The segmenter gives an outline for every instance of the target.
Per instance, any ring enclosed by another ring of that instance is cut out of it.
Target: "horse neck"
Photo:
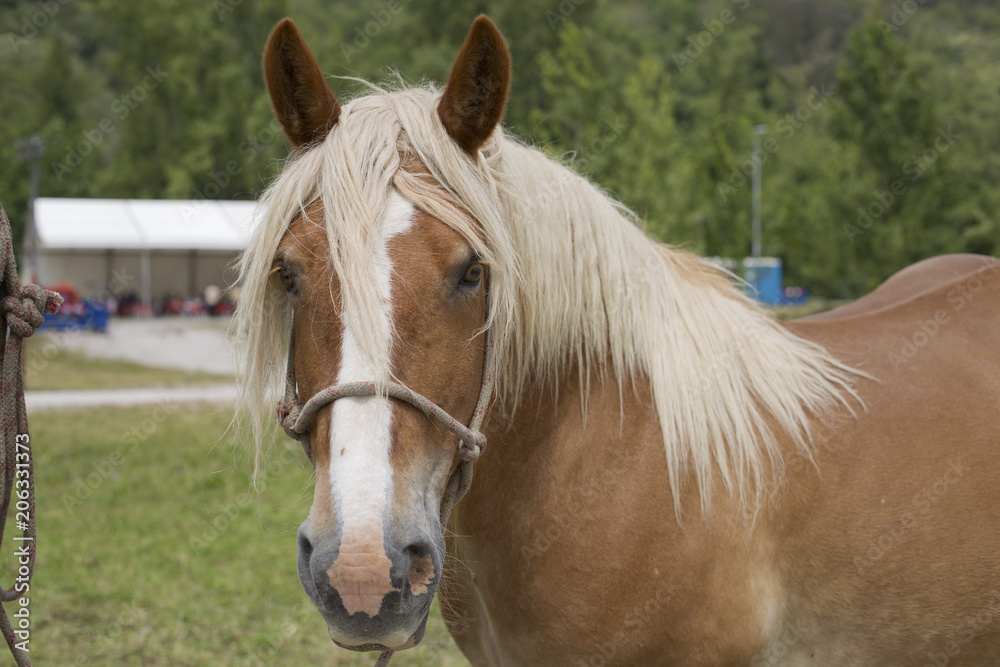
[[[626,527],[631,536],[642,536],[642,567],[649,571],[671,562],[676,572],[697,572],[707,559],[757,557],[768,552],[770,510],[759,515],[756,524],[746,518],[735,499],[718,494],[710,516],[703,516],[699,493],[693,479],[685,479],[680,505],[681,521],[676,519],[672,494],[666,472],[661,433],[648,383],[639,377],[622,388],[598,370],[592,370],[586,395],[581,398],[578,368],[571,364],[556,383],[537,380],[526,390],[514,414],[493,415],[485,426],[490,445],[477,463],[471,491],[453,511],[448,540],[449,574],[441,593],[450,599],[467,596],[473,587],[479,591],[471,597],[492,608],[523,608],[526,596],[555,594],[536,590],[539,581],[561,581],[552,571],[580,558],[588,560],[587,571],[620,567],[618,547],[606,544],[609,526]],[[724,488],[720,479],[715,480],[715,489]]]
[[[510,534],[517,540],[518,525],[527,514],[552,516],[557,522],[568,513],[586,514],[604,511],[605,500],[616,496],[627,504],[635,493],[651,494],[643,502],[669,522],[673,520],[673,503],[666,474],[661,433],[649,385],[643,377],[636,377],[620,388],[607,369],[593,368],[582,383],[578,364],[570,361],[556,379],[535,378],[527,384],[514,411],[492,410],[484,428],[490,446],[476,464],[474,480],[469,494],[456,507],[452,529],[457,535]],[[701,512],[696,492],[684,496],[682,512],[693,518]]]

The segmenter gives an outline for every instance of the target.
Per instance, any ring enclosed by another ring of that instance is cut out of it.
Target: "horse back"
[[[1000,260],[986,256],[971,254],[953,254],[929,258],[898,271],[870,293],[852,302],[833,309],[801,318],[797,321],[804,322],[828,321],[870,313],[894,306],[929,291],[935,290],[946,284],[959,282],[982,269],[996,266]]]
[[[953,665],[995,664],[1000,658],[1000,484],[1000,262],[989,258],[932,263],[900,273],[879,300],[836,317],[814,318],[788,323],[790,330],[827,348],[843,361],[869,375],[856,383],[861,402],[854,416],[841,415],[822,421],[814,436],[817,449],[815,472],[788,476],[791,492],[779,511],[778,538],[787,564],[809,563],[808,569],[789,564],[784,573],[795,607],[787,613],[824,629],[827,636],[843,636],[845,643],[830,642],[828,658],[837,664],[853,664],[847,656],[880,655],[887,664],[924,664],[928,656],[945,655]]]
[[[1000,259],[974,255],[951,255],[924,261],[897,273],[871,294],[841,308],[787,323],[787,327],[800,336],[823,345],[842,360],[877,379],[879,387],[864,384],[862,391],[872,392],[872,399],[899,382],[905,382],[927,397],[953,387],[949,377],[964,368],[987,380],[1000,375],[997,371],[1000,360]],[[971,387],[948,394],[952,402],[966,394]]]

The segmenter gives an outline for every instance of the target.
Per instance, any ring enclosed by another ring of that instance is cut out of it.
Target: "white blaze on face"
[[[392,407],[387,397],[340,398],[332,403],[332,425],[330,437],[330,478],[332,499],[341,528],[341,542],[338,558],[327,572],[331,586],[339,593],[348,614],[363,612],[373,617],[377,614],[385,595],[394,590],[389,577],[391,563],[385,552],[383,540],[383,519],[391,501],[392,471],[390,457]],[[415,211],[412,204],[392,189],[379,222],[380,244],[373,259],[378,285],[383,301],[384,330],[392,332],[391,291],[392,266],[388,254],[388,243],[391,238],[410,229]],[[351,327],[349,313],[344,312],[343,319],[341,362],[337,382],[370,381],[377,375]]]

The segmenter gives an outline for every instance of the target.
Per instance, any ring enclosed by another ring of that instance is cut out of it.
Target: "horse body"
[[[843,664],[995,665],[1000,655],[1000,562],[993,556],[1000,548],[1000,472],[996,460],[1000,442],[1000,347],[996,345],[1000,316],[1000,264],[992,258],[953,257],[924,265],[928,275],[964,262],[966,266],[932,288],[919,270],[904,270],[897,279],[914,286],[916,290],[899,289],[899,302],[839,320],[791,323],[793,331],[816,341],[877,379],[858,386],[867,409],[855,419],[841,422],[824,434],[810,495],[791,498],[796,507],[787,524],[798,534],[785,540],[789,562],[812,564],[800,574],[799,607],[825,621],[819,628],[845,636],[868,637]],[[798,513],[812,506],[812,515]]]
[[[742,657],[768,631],[773,562],[745,529],[741,514],[717,507],[710,522],[701,523],[698,494],[693,488],[682,498],[687,522],[676,525],[670,492],[663,483],[665,468],[652,399],[638,382],[636,394],[628,394],[622,416],[616,391],[595,376],[585,421],[576,389],[578,378],[569,372],[558,395],[551,387],[536,387],[509,428],[502,426],[489,433],[492,450],[478,465],[474,488],[453,513],[449,550],[456,558],[441,587],[442,609],[452,634],[474,665],[676,664],[727,664]],[[754,578],[732,576],[754,571]]]
[[[594,377],[585,426],[571,375],[557,393],[537,387],[511,425],[490,433],[493,450],[479,465],[475,487],[455,511],[449,548],[458,561],[440,591],[449,627],[473,664],[856,665],[993,665],[1000,656],[1000,479],[996,458],[1000,439],[1000,350],[994,338],[1000,319],[1000,261],[969,256],[943,258],[887,282],[896,296],[842,318],[788,323],[794,333],[822,344],[877,379],[859,383],[865,409],[854,416],[844,414],[817,428],[815,462],[809,462],[786,440],[782,446],[788,468],[772,497],[754,519],[727,504],[702,520],[693,489],[684,497],[685,522],[673,522],[654,413],[641,381],[624,405],[624,419],[606,385]],[[928,289],[926,276],[962,262],[948,281]],[[906,340],[919,352],[905,357]]]
[[[259,403],[280,378],[288,335],[295,336],[287,385],[298,403],[343,383],[370,383],[371,393],[337,398],[316,413],[305,442],[316,472],[313,506],[299,533],[299,576],[337,644],[355,650],[407,649],[421,640],[431,600],[439,590],[446,624],[475,666],[651,664],[674,665],[997,665],[1000,642],[1000,428],[995,417],[1000,397],[1000,262],[967,256],[936,259],[900,272],[870,296],[832,312],[779,326],[733,286],[729,278],[691,255],[654,244],[636,227],[634,217],[585,180],[497,129],[509,85],[510,57],[495,25],[477,18],[444,90],[414,89],[361,97],[342,108],[290,20],[278,24],[265,51],[266,79],[276,114],[298,153],[265,196],[268,211],[241,263],[244,286],[236,327],[247,335],[242,397],[261,434]],[[453,421],[467,424],[494,379],[499,389],[483,429],[491,446],[477,465],[472,489],[442,526],[443,494],[462,469],[455,435],[379,388],[390,381],[423,395]]]
[[[801,323],[839,319],[896,305],[905,300],[961,278],[989,264],[989,258],[971,254],[955,254],[929,258],[901,270],[892,276],[870,293],[852,302],[833,309],[800,318]],[[958,295],[951,295],[957,306]]]

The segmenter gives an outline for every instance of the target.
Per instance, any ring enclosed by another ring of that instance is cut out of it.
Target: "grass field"
[[[804,304],[796,306],[782,306],[770,307],[778,320],[790,320],[826,311],[848,303],[848,300],[838,300],[819,298],[811,298]]]
[[[307,512],[311,496],[311,477],[298,443],[291,442],[271,460],[267,486],[259,501],[248,490],[248,462],[235,463],[232,448],[219,443],[231,415],[206,408],[166,405],[153,407],[39,414],[31,420],[37,490],[38,561],[30,592],[31,660],[38,665],[234,666],[374,665],[374,654],[356,654],[336,648],[327,637],[325,626],[300,587],[296,572],[296,529]],[[392,665],[451,666],[468,665],[446,631],[435,606],[422,646],[396,655]],[[12,581],[14,548],[9,536],[0,556],[4,585]]]
[[[158,386],[171,387],[183,385],[224,383],[233,381],[230,377],[208,373],[149,367],[125,361],[92,358],[59,346],[56,340],[44,335],[37,335],[25,340],[24,367],[25,387],[29,390],[83,390]]]

